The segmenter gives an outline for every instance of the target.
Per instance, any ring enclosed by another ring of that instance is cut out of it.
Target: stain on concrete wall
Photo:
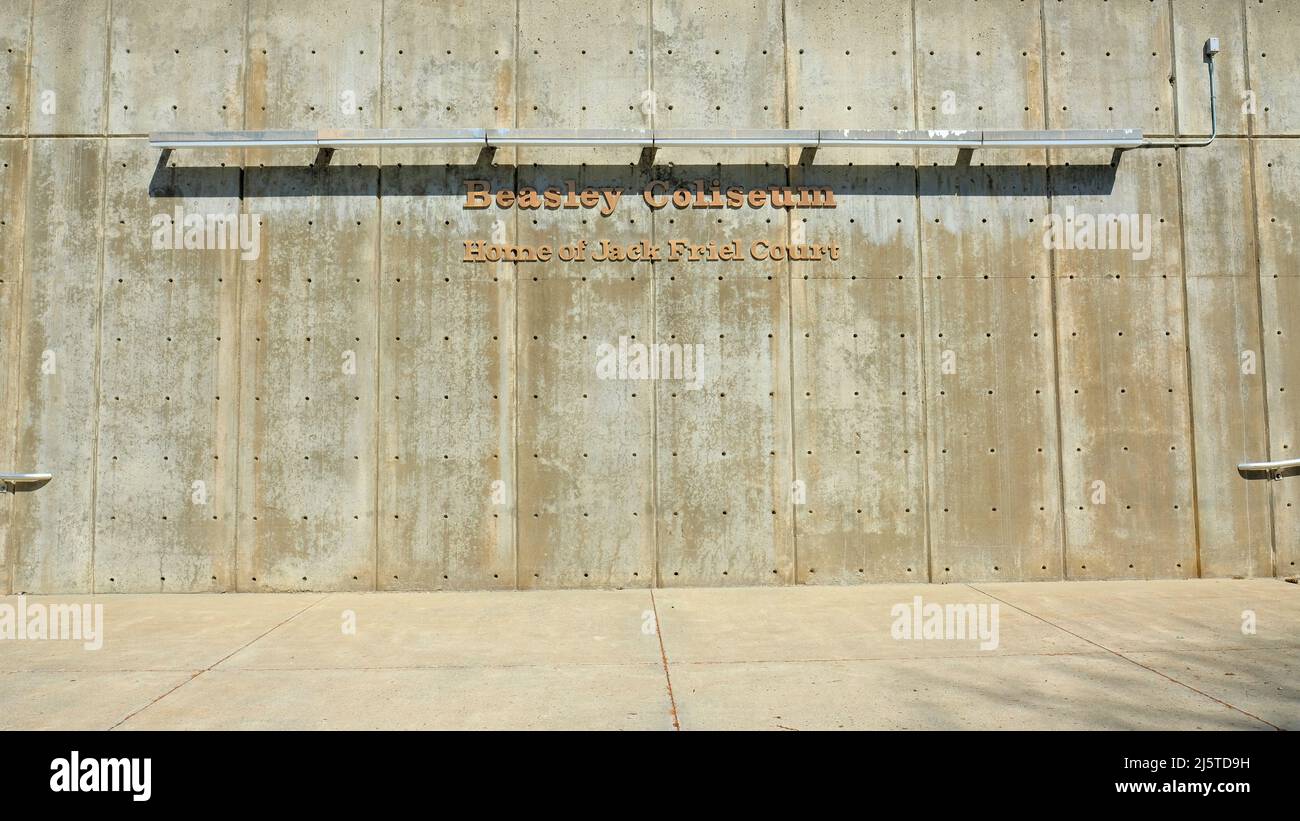
[[[1203,150],[1179,152],[1187,306],[1191,409],[1199,527],[1200,573],[1212,576],[1267,575],[1272,561],[1269,482],[1245,482],[1234,472],[1236,453],[1268,453],[1260,314],[1259,281],[1256,275],[1256,239],[1250,141],[1221,141]]]
[[[165,15],[139,0],[0,0],[0,470],[51,470],[56,480],[36,493],[0,496],[3,592],[578,587],[1294,575],[1300,556],[1300,480],[1246,482],[1235,463],[1300,451],[1300,357],[1294,345],[1300,263],[1295,42],[1300,10],[1287,1],[942,0],[625,0],[596,9],[585,2],[367,0],[174,2]],[[340,149],[326,165],[308,151],[151,151],[147,131],[254,128],[463,127],[1141,128],[1158,137],[1208,136],[1207,75],[1200,44],[1212,34],[1223,42],[1216,64],[1219,140],[1211,148],[999,152],[662,149],[651,166],[630,150]],[[509,242],[835,242],[837,261],[464,263],[464,238]],[[836,209],[651,209],[638,194],[648,183],[829,186]],[[615,211],[464,209],[468,180],[504,187],[588,186],[627,192]],[[691,368],[645,380],[625,367],[640,349]],[[1078,218],[1111,220],[1124,242],[1074,241]]]
[[[8,531],[14,588],[22,592],[90,591],[93,583],[100,298],[104,228],[104,183],[106,140],[75,138],[37,138],[29,141],[22,286],[18,372],[15,394],[17,436],[13,462],[59,474],[59,480],[15,504]]]
[[[203,152],[176,157],[177,168],[164,168],[154,177],[157,155],[142,138],[109,141],[106,168],[104,271],[101,295],[95,537],[96,590],[227,590],[234,585],[238,422],[239,256],[225,253],[195,253],[197,220],[203,221],[202,241],[222,239],[215,229],[224,226],[227,244],[236,239],[239,225],[217,220],[240,213],[239,152]],[[216,167],[216,172],[190,176],[185,166]]]
[[[181,0],[162,13],[157,4],[142,0],[112,0],[111,53],[108,93],[109,133],[146,133],[163,129],[176,130],[239,129],[244,118],[244,69],[247,57],[244,21],[247,4],[241,0]]]
[[[379,350],[379,584],[383,589],[512,588],[515,577],[514,527],[517,493],[515,478],[515,275],[510,263],[463,264],[461,236],[491,237],[498,216],[489,211],[469,211],[460,207],[466,179],[486,180],[498,188],[513,176],[502,168],[447,167],[447,152],[411,148],[386,150],[381,183],[382,216],[378,322]],[[503,242],[512,241],[513,221],[500,223]],[[375,374],[356,372],[355,380],[373,382]]]
[[[30,0],[4,0],[0,5],[0,75],[6,79],[0,86],[0,127],[6,135],[24,134],[29,65],[28,50],[31,21],[31,12]]]
[[[1140,128],[1149,133],[1172,134],[1174,118],[1174,89],[1170,80],[1175,60],[1171,43],[1171,4],[1141,0],[1107,0],[1103,2],[1066,3],[1043,2],[1044,50],[1045,74],[1048,92],[1047,119],[1050,128]],[[1206,35],[1196,44],[1185,44],[1185,48],[1199,49]]]
[[[0,444],[0,457],[5,465],[14,465],[14,429],[20,368],[21,321],[23,272],[23,232],[26,174],[26,145],[22,140],[4,139],[0,141],[0,261],[0,324],[0,378]],[[0,587],[8,593],[11,581],[13,539],[5,538],[0,547]],[[11,494],[0,495],[0,514],[6,534],[12,521]]]
[[[32,135],[93,135],[105,133],[106,125],[106,88],[109,42],[109,0],[54,0],[31,3],[27,100],[28,110],[23,132]]]
[[[377,417],[394,412],[401,393],[381,396],[377,392],[378,206],[377,152],[371,152],[370,163],[316,169],[311,167],[246,169],[244,206],[260,223],[266,239],[260,257],[241,266],[240,460],[238,558],[240,590],[315,588],[317,575],[346,590],[375,588],[377,460],[400,462],[403,453],[377,453]],[[356,375],[345,366],[354,360]]]
[[[1257,208],[1255,224],[1259,239],[1259,260],[1258,279],[1262,309],[1262,327],[1266,420],[1271,458],[1292,458],[1300,449],[1296,433],[1300,420],[1300,410],[1293,400],[1300,374],[1300,350],[1294,342],[1300,332],[1294,319],[1300,303],[1300,234],[1295,227],[1300,216],[1300,152],[1290,140],[1274,139],[1252,140]],[[1275,565],[1279,574],[1295,574],[1300,566],[1300,489],[1294,482],[1272,482]],[[1279,18],[1269,17],[1276,24]]]

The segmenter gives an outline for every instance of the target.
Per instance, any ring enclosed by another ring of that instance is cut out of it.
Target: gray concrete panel
[[[16,389],[17,429],[14,463],[53,474],[58,478],[13,506],[9,538],[14,592],[88,592],[92,590],[100,296],[103,237],[104,144],[102,140],[44,139],[29,142],[23,267],[24,281],[20,326],[23,330]]]

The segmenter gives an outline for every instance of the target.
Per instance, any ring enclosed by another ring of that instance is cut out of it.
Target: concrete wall
[[[1300,5],[1284,0],[670,0],[294,0],[0,0],[0,470],[50,470],[57,478],[38,492],[0,497],[0,592],[511,588],[1296,575],[1300,552],[1300,479],[1250,483],[1235,474],[1237,461],[1300,453],[1300,56]],[[783,151],[662,150],[651,168],[627,152],[518,148],[486,160],[469,150],[340,150],[324,171],[299,151],[175,152],[164,166],[143,137],[153,130],[350,127],[468,127],[1143,128],[1152,136],[1208,135],[1203,39],[1218,35],[1219,139],[1212,147],[1109,152],[978,152],[964,165],[953,151],[820,151],[809,166]],[[835,210],[652,211],[631,195],[606,219],[585,211],[465,211],[464,178],[531,186],[566,180],[628,187],[705,176],[726,185],[827,184],[838,192]],[[839,263],[462,264],[460,240],[495,234],[507,241],[759,237],[841,242]],[[620,337],[704,345],[708,364],[702,389],[597,377],[596,348]],[[177,208],[260,219],[262,253],[152,248],[151,218]],[[1045,247],[1045,217],[1065,211],[1151,215],[1151,254]]]

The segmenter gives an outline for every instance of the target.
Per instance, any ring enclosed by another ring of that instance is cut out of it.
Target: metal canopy
[[[21,490],[34,490],[49,482],[53,478],[51,473],[0,473],[0,493],[9,493]]]
[[[1274,479],[1279,479],[1289,475],[1300,474],[1300,457],[1282,460],[1251,462],[1242,463],[1237,466],[1239,473],[1245,478],[1249,478],[1253,475],[1261,475]]]
[[[1077,130],[921,130],[685,129],[530,129],[508,128],[486,129],[331,129],[325,130],[160,132],[149,135],[150,145],[158,149],[312,147],[327,149],[356,146],[370,147],[416,145],[479,146],[485,148],[508,146],[567,146],[574,147],[629,146],[652,150],[662,147],[793,147],[815,150],[822,147],[932,147],[965,149],[992,148],[996,149],[1106,147],[1117,149],[1168,147],[1202,147],[1211,144],[1217,135],[1217,124],[1213,58],[1219,53],[1218,37],[1204,42],[1203,53],[1208,72],[1211,132],[1208,141],[1145,141],[1141,129]]]
[[[647,148],[674,147],[851,147],[1036,148],[1089,147],[1135,148],[1144,145],[1141,129],[1017,131],[989,130],[892,130],[888,131],[763,129],[378,129],[329,129],[325,130],[160,132],[149,134],[150,147],[161,149],[311,147],[324,148],[402,146],[423,145],[499,147],[512,146],[550,146],[573,147],[628,146]]]

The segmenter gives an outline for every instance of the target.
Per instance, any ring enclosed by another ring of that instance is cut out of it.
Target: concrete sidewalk
[[[473,593],[270,594],[26,597],[26,608],[68,602],[103,604],[104,646],[94,652],[71,640],[0,640],[0,728],[234,729],[461,728],[740,729],[1062,728],[1300,729],[1300,587],[1276,580],[1205,580],[1197,581],[1093,582]],[[927,604],[998,605],[998,647],[986,650],[973,638],[902,640],[891,637],[895,605],[912,605],[917,595]],[[2,597],[0,604],[18,608],[19,597]],[[1255,634],[1242,629],[1254,612]]]

